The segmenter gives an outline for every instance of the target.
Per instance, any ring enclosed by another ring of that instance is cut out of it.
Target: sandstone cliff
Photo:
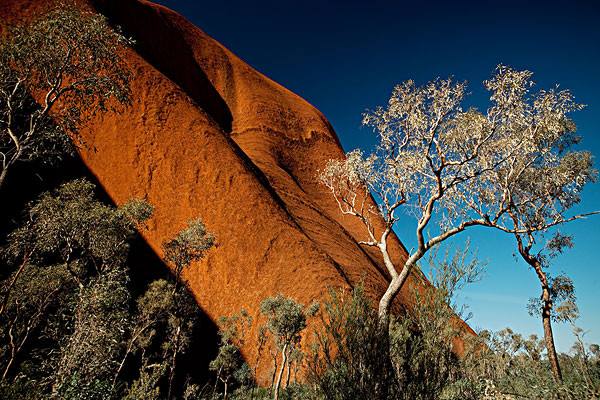
[[[131,107],[124,113],[107,113],[97,117],[80,131],[89,147],[80,149],[80,156],[115,203],[120,204],[132,197],[147,198],[155,207],[155,213],[143,238],[161,256],[161,243],[183,228],[188,220],[199,217],[216,236],[218,244],[203,261],[185,271],[185,277],[199,304],[212,319],[235,312],[243,307],[256,317],[261,299],[279,292],[306,303],[323,296],[328,287],[350,287],[362,280],[368,294],[376,299],[386,288],[385,271],[377,252],[362,248],[356,242],[364,238],[364,228],[354,219],[342,217],[330,193],[316,182],[315,176],[328,159],[343,157],[344,153],[333,128],[320,112],[301,98],[258,72],[180,15],[164,7],[142,0],[98,0],[79,4],[96,8],[136,40],[135,48],[127,50],[127,61],[133,73]],[[4,21],[26,20],[46,7],[49,2],[40,0],[2,0],[0,15]],[[398,238],[392,237],[389,245],[394,258],[400,263],[407,255]],[[405,289],[398,298],[397,305],[405,304]],[[243,350],[248,357],[254,357],[254,349],[250,347]]]

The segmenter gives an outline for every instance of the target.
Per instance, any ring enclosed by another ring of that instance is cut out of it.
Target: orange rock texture
[[[132,105],[123,113],[103,113],[82,129],[81,134],[89,147],[80,149],[80,156],[116,204],[120,204],[133,197],[145,198],[155,206],[155,213],[143,235],[148,244],[160,256],[162,243],[175,235],[190,219],[201,218],[217,239],[217,245],[204,260],[191,266],[184,274],[199,305],[214,320],[245,308],[256,318],[261,300],[279,292],[306,304],[325,295],[329,287],[349,288],[362,281],[369,296],[376,298],[386,290],[387,282],[383,264],[377,251],[361,247],[356,241],[365,239],[364,227],[351,217],[343,217],[329,191],[318,183],[315,177],[329,159],[344,157],[344,152],[331,125],[319,111],[305,100],[258,72],[176,12],[144,0],[98,0],[80,4],[94,7],[136,40],[135,48],[126,50],[128,63],[132,72]],[[1,0],[0,13],[3,21],[26,20],[51,3],[43,0]],[[388,240],[395,262],[404,261],[407,252],[395,235]],[[407,292],[405,288],[397,298],[397,307],[406,302]],[[255,349],[250,345],[243,351],[247,357],[254,359]],[[412,276],[410,284],[421,281]]]

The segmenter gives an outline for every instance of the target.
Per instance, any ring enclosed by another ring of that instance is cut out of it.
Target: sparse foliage
[[[247,331],[252,323],[252,318],[245,310],[241,310],[240,312],[230,317],[221,317],[220,322],[221,328],[219,332],[221,339],[217,356],[210,364],[209,369],[216,373],[217,379],[223,383],[224,387],[224,400],[228,398],[230,384],[237,383],[242,385],[246,384],[251,380],[252,376],[250,369],[243,359],[240,349],[243,345],[246,339]]]
[[[548,281],[543,273],[541,261],[531,251],[536,236],[547,232],[553,227],[588,215],[568,215],[570,208],[579,201],[584,185],[597,179],[590,152],[572,150],[572,145],[579,141],[570,114],[583,108],[568,90],[550,89],[532,93],[532,73],[500,65],[491,79],[483,83],[490,94],[491,105],[484,114],[476,109],[463,110],[461,106],[467,85],[450,79],[433,81],[420,87],[409,81],[396,86],[386,106],[365,114],[363,123],[376,131],[379,141],[374,152],[366,157],[360,150],[351,151],[344,160],[331,160],[320,174],[320,181],[331,190],[343,214],[358,218],[366,228],[365,240],[360,244],[379,248],[389,275],[389,287],[380,300],[379,313],[382,325],[387,326],[392,302],[417,262],[436,245],[472,226],[487,226],[514,235],[521,255],[536,271],[542,285],[546,316],[552,307]],[[387,248],[387,240],[399,218],[400,209],[417,218],[416,231],[416,245],[402,265],[397,265],[391,260]],[[544,317],[547,341],[551,358],[553,345],[549,318]],[[371,206],[370,193],[379,201],[377,207]],[[560,376],[557,361],[552,364],[558,380]],[[377,229],[376,219],[383,219],[383,228]],[[552,246],[555,251],[559,241],[553,241]]]
[[[137,300],[137,305],[127,340],[121,342],[123,348],[121,360],[112,380],[114,387],[123,370],[127,360],[136,355],[140,358],[140,364],[139,375],[128,392],[127,397],[133,399],[152,398],[161,394],[158,382],[166,376],[169,383],[167,397],[172,395],[172,388],[177,366],[177,357],[189,350],[193,329],[197,321],[197,306],[185,288],[162,279],[151,282],[145,292]]]
[[[7,39],[0,44],[0,189],[4,183],[9,170],[18,162],[36,160],[52,164],[74,148],[69,135],[77,138],[77,129],[87,117],[114,104],[111,100],[122,103],[127,101],[129,94],[129,73],[124,62],[121,58],[122,46],[132,43],[109,26],[104,17],[72,6],[59,8],[44,15],[27,26],[14,28]]]
[[[123,266],[105,272],[94,278],[80,291],[77,302],[72,334],[66,339],[61,351],[61,356],[55,376],[54,393],[62,398],[69,398],[68,393],[72,393],[72,398],[105,399],[112,394],[110,383],[118,364],[122,342],[127,338],[125,329],[129,324],[129,315],[128,311],[130,295],[127,285],[127,274]],[[99,386],[105,389],[100,391]]]
[[[175,276],[179,279],[183,270],[193,262],[202,259],[207,251],[215,245],[215,239],[213,235],[207,231],[202,221],[198,219],[196,219],[189,222],[187,227],[181,231],[172,239],[163,244],[164,257],[166,261],[172,264],[175,269]]]
[[[173,290],[175,297],[173,313],[169,316],[168,323],[169,335],[173,339],[163,344],[165,360],[170,358],[167,399],[171,399],[178,355],[186,350],[190,342],[189,334],[195,322],[191,317],[195,309],[195,304],[191,304],[188,298],[182,295],[186,289],[186,285],[180,286],[183,270],[195,261],[201,260],[209,249],[214,246],[215,240],[213,235],[207,231],[203,223],[199,218],[189,222],[187,227],[181,231],[172,239],[163,244],[164,259],[174,267],[175,283]]]
[[[43,194],[28,207],[28,220],[19,228],[8,235],[8,242],[1,254],[15,269],[8,279],[2,283],[2,301],[0,309],[0,319],[6,322],[6,349],[3,367],[3,379],[7,379],[17,357],[27,342],[40,333],[41,326],[53,320],[47,314],[56,307],[68,307],[61,312],[69,314],[72,303],[76,303],[73,330],[68,348],[62,356],[56,376],[73,375],[92,383],[84,371],[75,371],[77,363],[83,361],[80,352],[88,354],[90,358],[86,360],[90,365],[94,363],[91,350],[85,346],[96,340],[102,341],[109,336],[109,327],[117,327],[122,320],[117,308],[126,308],[125,282],[119,281],[128,251],[128,241],[135,232],[135,225],[142,221],[135,221],[118,210],[98,202],[94,194],[94,185],[84,180],[77,180],[61,185],[56,191]],[[109,356],[108,346],[100,346],[102,352],[99,357]],[[58,378],[60,386],[65,382],[64,378]],[[92,323],[87,318],[100,318]],[[74,297],[74,287],[78,288],[78,292]]]
[[[575,290],[572,280],[568,277],[564,275],[560,275],[549,279],[550,297],[553,306],[550,312],[550,318],[556,322],[573,322],[579,317],[579,311],[576,302]],[[528,310],[530,315],[540,317],[544,310],[544,302],[541,296],[537,298],[531,298],[528,304]]]
[[[307,327],[307,317],[314,315],[318,309],[318,304],[315,303],[306,308],[292,299],[279,294],[273,297],[267,298],[261,302],[260,309],[261,313],[267,317],[266,327],[274,338],[275,344],[281,355],[281,365],[277,373],[274,377],[273,398],[278,399],[283,375],[286,368],[290,369],[290,354],[295,346],[299,346],[302,331]],[[277,369],[277,363],[274,368]]]
[[[526,338],[510,329],[506,328],[498,332],[492,333],[484,331],[479,334],[481,341],[465,361],[469,381],[486,381],[486,392],[490,394],[489,399],[515,399],[524,398],[536,400],[559,400],[594,399],[600,397],[600,367],[597,356],[592,351],[594,345],[586,346],[582,339],[580,329],[574,328],[576,341],[570,353],[559,354],[564,370],[563,382],[557,382],[548,368],[549,361],[547,357],[545,340],[533,335]]]
[[[309,381],[316,386],[326,399],[387,399],[390,384],[393,380],[392,371],[388,367],[388,352],[386,348],[389,342],[383,338],[378,327],[377,314],[364,292],[362,286],[358,286],[350,293],[330,289],[329,298],[323,302],[319,316],[320,329],[315,333],[315,340],[308,361]]]

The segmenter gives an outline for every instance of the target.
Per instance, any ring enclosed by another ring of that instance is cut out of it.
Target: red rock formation
[[[185,271],[185,276],[200,306],[213,320],[245,308],[256,316],[261,299],[279,292],[305,303],[321,298],[329,287],[349,287],[362,280],[369,295],[377,299],[387,286],[383,265],[377,252],[359,247],[356,241],[364,239],[364,229],[355,219],[342,217],[330,193],[316,182],[315,176],[328,159],[343,157],[344,153],[334,130],[322,114],[303,99],[256,71],[198,28],[173,11],[144,0],[99,0],[93,5],[137,40],[135,50],[127,50],[127,60],[133,72],[132,89],[133,105],[124,113],[106,113],[81,130],[84,140],[96,150],[81,149],[81,158],[118,205],[133,197],[146,197],[155,207],[155,213],[144,236],[150,246],[160,255],[162,243],[184,227],[188,220],[200,217],[216,236],[218,244],[203,261]],[[5,20],[34,15],[49,2],[41,0],[2,0],[0,15]],[[407,255],[397,237],[390,238],[392,256],[400,263]],[[399,296],[397,304],[404,304],[406,297],[406,289]],[[253,359],[255,349],[249,347],[243,351]]]

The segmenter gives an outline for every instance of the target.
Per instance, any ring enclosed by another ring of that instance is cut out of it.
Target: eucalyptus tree
[[[14,269],[7,279],[0,283],[1,308],[0,313],[0,364],[2,368],[2,381],[8,380],[16,368],[18,359],[27,359],[24,354],[46,329],[57,330],[53,334],[61,345],[60,352],[50,348],[50,353],[59,353],[52,368],[52,378],[56,393],[66,390],[95,390],[96,377],[107,378],[115,365],[119,350],[118,345],[127,324],[127,309],[128,295],[126,264],[130,240],[141,223],[151,217],[152,207],[144,201],[133,200],[118,208],[103,204],[95,197],[93,184],[81,179],[63,184],[54,191],[44,193],[26,208],[28,218],[21,226],[8,235],[6,244],[0,253]],[[60,326],[45,326],[57,324],[55,314],[66,314],[58,317]]]
[[[191,345],[193,329],[198,321],[198,308],[191,294],[183,287],[176,288],[176,283],[162,279],[158,279],[150,283],[144,293],[136,301],[136,310],[131,319],[127,339],[120,342],[121,352],[121,358],[112,378],[112,386],[113,390],[117,389],[117,385],[126,374],[126,364],[136,359],[139,366],[139,375],[127,392],[127,399],[168,398],[172,395],[173,380],[176,372],[176,357],[188,351]],[[161,381],[168,377],[168,393],[161,393]]]
[[[209,364],[209,369],[217,374],[217,380],[222,382],[224,386],[223,400],[227,400],[229,385],[236,381],[242,384],[251,380],[252,376],[249,366],[245,363],[240,350],[246,340],[246,335],[254,319],[243,308],[240,312],[228,317],[221,317],[219,322],[221,327],[219,331],[220,341],[219,349],[216,358]]]
[[[555,380],[562,381],[562,376],[553,338],[552,321],[572,321],[577,315],[573,283],[568,276],[561,275],[551,278],[546,271],[551,259],[573,245],[572,237],[551,229],[557,226],[595,213],[573,215],[572,207],[581,202],[581,193],[586,184],[596,181],[597,172],[593,167],[593,157],[589,151],[574,151],[572,147],[582,140],[576,133],[576,125],[570,116],[572,112],[583,109],[583,105],[577,103],[570,91],[557,88],[530,93],[530,88],[534,86],[531,71],[516,71],[506,67],[501,67],[502,74],[487,82],[487,87],[510,100],[498,99],[499,104],[506,103],[510,111],[505,118],[513,134],[513,139],[519,143],[508,156],[505,162],[493,171],[485,182],[487,193],[486,204],[503,211],[502,217],[492,220],[492,226],[512,234],[516,242],[519,255],[535,273],[541,287],[540,299],[529,304],[530,313],[541,316],[547,353]],[[464,198],[466,204],[484,218],[488,215],[485,205],[478,205]],[[491,112],[497,114],[507,113],[495,105]],[[509,91],[503,88],[512,85],[513,89]]]
[[[590,153],[570,150],[576,142],[575,125],[568,115],[584,107],[576,102],[569,91],[554,89],[531,93],[533,84],[530,71],[518,71],[500,64],[490,80],[483,83],[490,94],[490,106],[484,113],[474,108],[463,109],[462,105],[466,92],[466,84],[449,79],[437,79],[423,86],[407,81],[395,87],[387,105],[365,113],[362,124],[373,128],[378,138],[377,147],[367,156],[360,150],[351,151],[344,160],[330,160],[319,176],[320,181],[331,191],[342,213],[358,219],[365,226],[365,238],[359,244],[379,248],[389,276],[389,284],[379,303],[380,326],[388,328],[391,303],[420,259],[436,245],[474,226],[490,227],[515,236],[520,255],[537,271],[543,289],[549,293],[548,286],[530,252],[536,236],[547,232],[556,226],[584,217],[589,214],[569,215],[570,208],[579,201],[582,188],[596,177]],[[416,218],[415,235],[416,245],[404,260],[392,260],[388,250],[388,240],[400,218],[401,210]],[[551,340],[547,338],[549,358],[553,355]],[[546,307],[551,306],[551,300],[544,294]]]
[[[307,318],[313,316],[318,310],[318,304],[314,303],[306,308],[292,299],[279,294],[265,299],[260,303],[260,313],[267,317],[266,326],[268,330],[274,338],[276,348],[281,353],[282,363],[274,381],[273,396],[275,400],[279,399],[279,392],[285,368],[291,368],[289,360],[290,353],[294,345],[298,345],[301,338],[301,332],[307,327]],[[274,368],[277,369],[276,363]]]
[[[1,189],[9,172],[18,162],[37,160],[51,164],[60,159],[65,153],[73,151],[73,142],[69,136],[77,137],[76,129],[89,117],[98,111],[127,100],[129,96],[129,84],[130,74],[122,57],[122,46],[132,42],[110,27],[103,16],[71,6],[63,6],[47,13],[27,25],[13,28],[0,44],[0,187]]]
[[[164,242],[162,246],[165,261],[172,266],[175,277],[175,283],[172,288],[173,292],[175,309],[169,319],[169,327],[172,331],[170,334],[173,339],[169,341],[165,347],[165,353],[164,358],[170,358],[168,388],[167,399],[171,399],[178,355],[188,347],[190,338],[187,333],[195,322],[192,317],[195,305],[189,304],[188,298],[184,295],[187,289],[187,285],[181,285],[183,270],[190,266],[192,262],[201,260],[215,244],[215,238],[213,234],[208,232],[203,222],[199,219],[195,219],[188,222],[187,227],[178,232],[173,238]]]
[[[179,280],[184,269],[189,266],[192,262],[200,260],[204,257],[207,251],[215,245],[215,238],[213,234],[208,232],[202,220],[198,219],[188,221],[187,227],[179,232],[171,239],[163,243],[164,258],[174,269],[175,276]]]

